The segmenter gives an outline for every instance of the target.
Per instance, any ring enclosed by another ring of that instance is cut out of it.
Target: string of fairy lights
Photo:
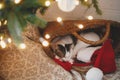
[[[43,37],[39,37],[41,38],[39,39],[42,44],[44,47],[48,47],[50,43],[46,40],[51,38],[50,34],[45,34],[44,39]],[[62,17],[58,17],[57,16],[56,21],[61,24],[62,22],[63,24],[63,20]],[[79,24],[76,26],[80,29],[83,29],[84,27],[84,25],[83,24]],[[90,15],[88,16],[87,17],[88,20],[93,20],[93,16]],[[76,4],[75,2],[76,6],[79,5],[79,0],[76,0]],[[50,2],[48,2],[50,1],[46,2],[46,6],[48,6],[49,5],[50,7]],[[60,0],[55,0],[58,2]],[[86,3],[88,0],[85,0]]]
[[[5,22],[1,21],[0,22],[0,45],[2,49],[3,47],[3,49],[7,47],[7,44],[9,44],[13,41],[12,40],[9,34],[7,28],[6,30],[7,20],[3,21]],[[19,46],[19,48],[24,49],[25,49],[26,45],[23,43],[22,42]]]
[[[43,46],[45,47],[48,47],[49,46],[49,42],[47,41],[47,39],[50,39],[51,37],[50,34],[45,34],[44,38],[43,37],[40,37],[40,39],[39,39]],[[58,17],[57,20],[56,20],[58,23],[60,23],[60,24],[63,23],[63,21],[61,17]],[[76,25],[79,29],[83,29],[84,28],[84,25],[83,24],[78,24]],[[88,18],[87,18],[88,20],[93,20],[93,17],[92,16],[88,16]],[[45,39],[44,39],[45,38]]]
[[[7,29],[5,27],[7,24],[7,20],[3,20],[1,21],[0,22],[0,44],[1,48],[6,48],[7,45],[5,44],[8,44],[12,42],[12,41],[8,34],[5,33],[7,33]],[[1,9],[1,5],[0,7]]]
[[[1,29],[2,28],[6,27],[7,24],[7,20],[5,20],[4,21],[2,20],[0,21],[0,32],[1,32],[0,34],[0,46],[3,49],[7,47],[7,44],[11,43],[12,41],[11,37],[8,35],[9,33],[8,32],[6,33],[6,31],[4,31],[3,29]],[[25,43],[22,43],[18,46],[20,49],[25,49],[26,48],[26,44]],[[22,0],[14,0],[14,2],[15,4],[19,4]],[[3,3],[0,3],[0,9],[4,8],[4,4]],[[6,29],[5,29],[6,30]],[[2,31],[2,32],[1,31]]]
[[[67,1],[73,1],[75,2],[72,2],[71,6],[74,6],[72,7],[71,8],[67,7],[69,8],[63,7],[63,4],[60,4],[64,1],[65,1],[65,0],[54,0],[58,3],[58,6],[62,11],[69,12],[73,10],[76,6],[80,4],[80,1],[79,0],[66,0],[66,1],[66,2],[67,4]],[[6,37],[2,35],[0,35],[0,44],[1,48],[5,48],[8,46],[6,45],[12,42],[12,39],[8,36]],[[46,34],[43,39],[43,37],[39,37],[41,38],[39,39],[43,46],[45,47],[49,46],[49,41],[48,43],[47,39],[51,38],[50,34]],[[25,49],[26,48],[26,44],[25,43],[21,43],[19,46],[20,49]],[[48,0],[45,1],[45,6],[48,7],[50,6],[52,1]],[[60,23],[64,22],[63,21],[62,16],[61,18],[60,16],[56,18],[56,21]],[[0,21],[0,27],[1,27],[7,24],[7,20],[6,19],[2,25],[2,21]],[[19,4],[22,0],[13,0],[15,4]],[[77,27],[81,29],[84,28],[84,25],[80,24],[76,25],[79,26]],[[87,16],[88,20],[92,20],[93,18],[93,16],[88,16],[88,18]],[[0,5],[0,9],[4,8],[4,6],[1,2]],[[84,0],[86,2],[89,0]],[[74,3],[74,5],[72,4]]]

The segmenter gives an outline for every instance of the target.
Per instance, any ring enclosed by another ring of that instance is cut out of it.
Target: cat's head
[[[70,53],[71,49],[74,45],[74,43],[72,42],[74,42],[72,38],[69,36],[65,36],[59,39],[56,39],[58,40],[52,43],[52,48],[56,55],[57,55],[61,58],[63,58],[67,56],[67,55],[65,54]]]

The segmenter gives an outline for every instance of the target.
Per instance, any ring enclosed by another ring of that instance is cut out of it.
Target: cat
[[[70,62],[72,65],[75,61],[90,62],[92,54],[94,53],[94,51],[102,47],[100,46],[93,46],[89,44],[84,43],[83,41],[79,40],[74,37],[70,36],[72,35],[66,35],[68,36],[60,37],[56,38],[52,43],[52,47],[54,52],[55,52],[56,56],[58,56],[60,60]],[[93,32],[89,32],[89,33],[80,34],[87,39],[94,41],[100,40],[100,38],[97,34]],[[71,69],[70,72],[73,76],[74,80],[84,80],[85,76],[82,75],[84,74],[79,73],[79,71],[75,69]]]
[[[60,57],[62,61],[63,60],[63,61],[67,61],[71,63],[73,63],[74,62],[74,58],[75,60],[86,62],[90,61],[90,58],[95,50],[99,49],[101,46],[92,46],[92,45],[83,42],[83,41],[79,40],[74,37],[70,35],[62,36],[62,37],[57,38],[52,43],[54,43],[52,45],[54,45],[54,46],[52,46],[53,51],[55,52],[56,55],[58,55],[58,57]],[[87,33],[83,33],[80,35],[89,40],[96,41],[100,40],[100,37],[95,33],[94,32],[87,32]],[[86,58],[88,58],[88,59],[83,59],[83,58],[85,58],[85,57],[83,57],[84,55],[87,56]],[[84,51],[84,53],[81,53],[81,51]],[[88,56],[90,57],[88,58]],[[83,60],[81,60],[81,59],[83,59]],[[80,57],[83,57],[83,58]],[[91,50],[89,51],[89,50]],[[86,54],[88,54],[86,55]],[[87,52],[88,51],[88,52]],[[86,54],[85,53],[86,53]],[[80,58],[81,58],[81,59]],[[89,59],[89,60],[88,60]],[[86,61],[87,60],[87,61]]]
[[[57,38],[53,40],[51,46],[52,44],[53,53],[54,51],[56,55],[62,59],[60,60],[66,61],[73,62],[73,58],[72,53],[73,55],[72,51],[76,43],[75,39],[76,41],[76,39],[72,37],[74,36],[69,35],[65,35],[67,36],[57,37]]]

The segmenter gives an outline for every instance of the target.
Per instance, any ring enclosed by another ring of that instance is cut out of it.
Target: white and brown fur
[[[67,35],[65,36],[59,37],[55,39],[52,43],[52,48],[55,54],[59,57],[60,57],[61,60],[70,62],[71,64],[75,61],[80,61],[76,58],[78,49],[74,47],[79,46],[79,43],[77,43],[78,41],[76,38],[71,35]],[[84,80],[83,76],[80,76],[83,74],[81,74],[76,70],[72,69],[71,72],[74,78],[74,80]],[[92,47],[91,45],[86,46],[88,47]],[[93,46],[93,48],[94,47],[96,46]]]
[[[68,61],[72,64],[74,60],[72,59],[74,58],[72,52],[72,47],[73,49],[76,44],[76,39],[72,37],[74,36],[72,36],[68,35],[66,36],[62,36],[61,40],[60,37],[57,38],[53,41],[52,48],[55,53],[59,58],[60,56],[60,59],[64,61]],[[83,80],[83,78],[80,73],[73,69],[69,72],[73,75],[73,80]],[[62,40],[64,39],[68,40],[66,41]]]

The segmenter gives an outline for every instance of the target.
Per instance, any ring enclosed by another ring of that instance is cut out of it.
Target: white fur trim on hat
[[[98,68],[94,67],[90,69],[86,74],[86,80],[102,80],[103,76],[103,72]]]
[[[97,49],[101,48],[101,46],[97,46],[99,47],[93,47],[83,48],[78,51],[77,55],[77,59],[84,62],[90,62],[91,60],[91,58],[93,54]]]
[[[92,32],[87,32],[89,33],[81,33],[80,35],[84,37],[86,39],[92,41],[96,41],[100,40],[100,38],[96,33]],[[90,44],[88,44],[80,40],[78,40],[76,45],[74,49],[74,52],[76,55],[78,51],[82,48],[88,47]]]

